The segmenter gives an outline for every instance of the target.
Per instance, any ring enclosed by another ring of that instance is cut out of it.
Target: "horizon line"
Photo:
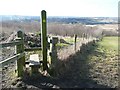
[[[111,17],[116,18],[118,18],[118,16],[46,16],[49,17],[74,17],[78,18],[83,17],[93,17],[94,18],[105,17],[109,18],[109,17],[113,18]],[[0,15],[1,16],[22,16],[35,17],[41,17],[38,15]]]

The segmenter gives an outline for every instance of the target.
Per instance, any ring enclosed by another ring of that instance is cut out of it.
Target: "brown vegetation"
[[[110,36],[114,36],[118,35],[118,29],[116,24],[114,25],[98,25],[94,26],[90,25],[86,26],[88,25],[78,24],[72,24],[56,23],[48,23],[47,28],[48,34],[58,35],[63,36],[74,36],[74,34],[78,35],[79,37],[83,37],[84,33],[87,37],[96,37],[101,38],[103,33],[104,36],[105,35]],[[40,22],[36,21],[29,22],[21,21],[3,21],[0,27],[2,29],[1,31],[3,32],[0,32],[2,38],[0,39],[6,40],[4,39],[8,38],[9,35],[15,31],[21,30],[22,31],[26,33],[33,33],[40,32],[41,29]]]

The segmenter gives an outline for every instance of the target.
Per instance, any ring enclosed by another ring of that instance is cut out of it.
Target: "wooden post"
[[[48,68],[49,68],[51,64],[51,60],[52,56],[51,58],[52,54],[52,38],[50,37],[48,37],[48,53],[47,51],[48,55],[48,61],[47,59],[48,63]]]
[[[57,59],[57,49],[56,45],[58,42],[58,37],[52,37],[52,48],[51,46],[52,54],[52,62],[51,60],[52,64],[56,64],[55,63]]]
[[[25,52],[24,51],[24,46],[23,35],[22,31],[18,31],[17,33],[18,37],[16,40],[21,42],[21,44],[16,46],[16,50],[17,54]],[[25,54],[24,56],[17,60],[17,65],[18,77],[22,77],[25,64]]]
[[[76,53],[76,47],[77,35],[75,33],[74,38],[75,40],[74,45],[74,49]]]
[[[85,38],[85,34],[84,32],[82,38],[83,36],[83,41]]]
[[[53,38],[49,38],[48,41],[50,43],[50,47],[48,51],[49,56],[48,60],[49,66],[49,73],[52,75],[56,75],[55,66],[56,66],[57,58],[57,49],[56,45],[58,42],[58,37],[51,37]]]
[[[43,70],[47,70],[48,69],[47,64],[47,29],[46,22],[47,24],[46,17],[46,12],[47,11],[43,10],[41,12],[41,35],[42,47],[43,61]]]
[[[0,76],[0,84],[1,82],[0,86],[0,90],[2,90],[2,64],[0,64],[0,73],[1,71]]]

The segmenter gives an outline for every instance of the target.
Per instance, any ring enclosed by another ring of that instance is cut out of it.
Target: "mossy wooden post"
[[[41,33],[42,47],[43,61],[43,70],[47,70],[48,69],[47,64],[47,29],[46,22],[47,24],[46,16],[46,12],[47,11],[43,10],[41,12]]]
[[[16,46],[16,50],[17,54],[25,52],[24,51],[24,46],[23,35],[22,31],[18,31],[17,34],[18,38],[16,40],[21,42],[22,43]],[[18,77],[22,77],[25,63],[25,54],[24,56],[17,60],[17,65]]]

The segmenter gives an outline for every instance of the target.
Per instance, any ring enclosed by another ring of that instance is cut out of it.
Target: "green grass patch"
[[[106,49],[118,51],[118,37],[104,37],[103,40],[98,43],[98,45]]]
[[[103,40],[98,42],[96,48],[95,46],[91,46],[92,49],[93,47],[93,51],[91,52],[90,52],[89,56],[89,60],[92,61],[97,61],[101,60],[99,61],[107,59],[105,60],[107,61],[113,59],[111,58],[116,58],[118,54],[118,37],[105,37],[102,39]]]
[[[57,46],[57,49],[59,49],[69,46],[69,44],[61,43],[59,43],[55,46]]]
[[[64,38],[65,41],[69,43],[74,44],[75,40],[75,39],[71,37],[72,38]],[[79,40],[79,38],[77,38],[77,43]]]

